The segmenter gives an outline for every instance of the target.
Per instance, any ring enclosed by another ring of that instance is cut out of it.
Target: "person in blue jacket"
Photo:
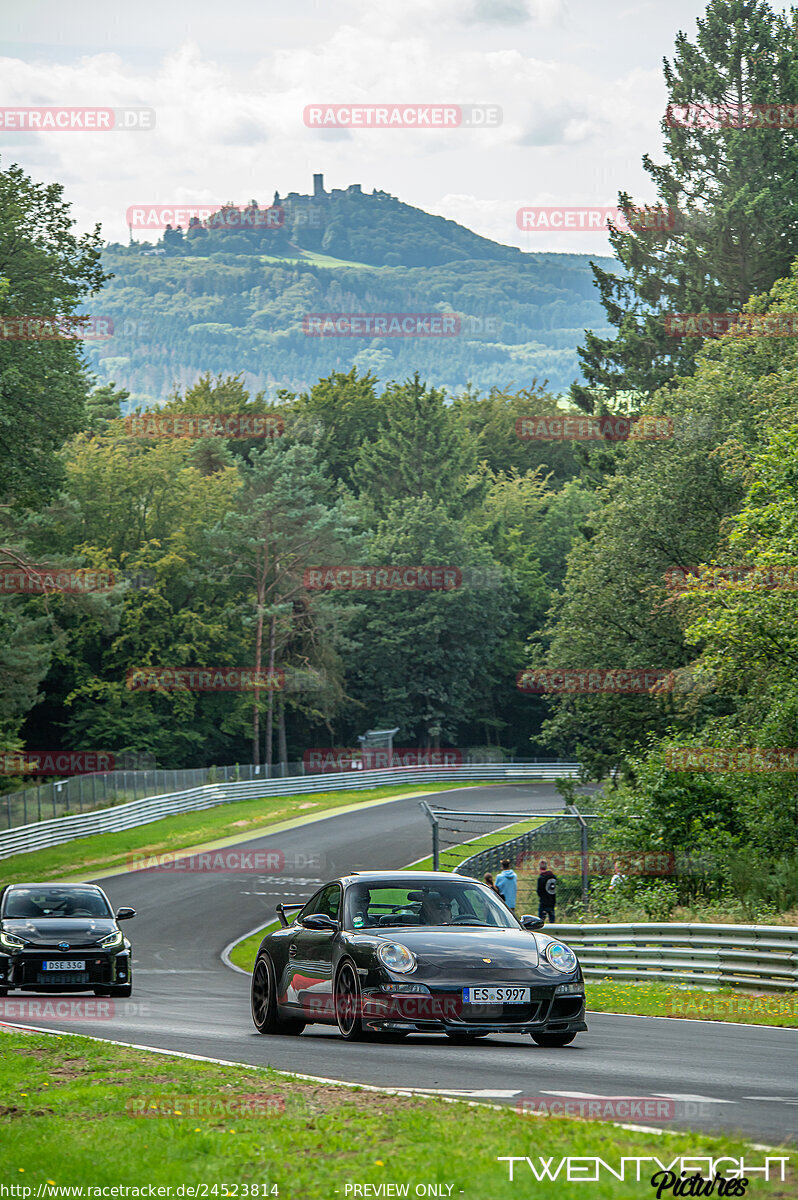
[[[511,865],[510,860],[506,859],[501,861],[502,871],[496,876],[495,885],[505,903],[514,914],[517,894],[517,876]]]

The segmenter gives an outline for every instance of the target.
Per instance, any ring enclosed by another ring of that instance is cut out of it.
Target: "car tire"
[[[448,1038],[458,1044],[469,1044],[477,1040],[488,1036],[488,1032],[475,1033],[471,1033],[452,1031],[445,1031]]]
[[[124,998],[129,998],[132,994],[132,982],[125,985],[114,986],[107,989],[106,994],[107,994],[113,997]]]
[[[541,1033],[532,1033],[532,1039],[540,1046],[550,1048],[566,1046],[572,1042],[576,1036],[576,1032],[566,1033],[543,1032]]]
[[[299,1035],[305,1027],[305,1023],[301,1021],[281,1019],[278,1014],[276,1000],[276,985],[273,965],[269,956],[261,953],[256,960],[251,983],[251,1009],[253,1022],[259,1034],[266,1035]]]
[[[367,1037],[367,1032],[364,1028],[360,1013],[361,1005],[361,991],[357,971],[351,959],[344,959],[337,972],[334,989],[334,1004],[336,1019],[341,1037],[348,1041],[361,1041]]]
[[[5,987],[0,987],[0,997],[4,997],[7,996],[9,988]]]

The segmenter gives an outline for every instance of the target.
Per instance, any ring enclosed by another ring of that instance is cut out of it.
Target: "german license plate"
[[[57,960],[53,961],[44,961],[41,968],[45,971],[63,972],[68,971],[81,971],[85,970],[85,960]]]
[[[463,1002],[478,1004],[522,1004],[530,1002],[530,988],[518,987],[467,987],[463,988]]]

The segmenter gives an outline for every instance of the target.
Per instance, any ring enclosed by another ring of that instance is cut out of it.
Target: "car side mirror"
[[[338,923],[326,914],[318,913],[314,913],[304,917],[301,923],[304,928],[321,931],[338,931]]]
[[[116,921],[130,919],[136,916],[136,910],[130,907],[120,907],[115,914]]]
[[[532,931],[538,930],[544,927],[545,922],[541,918],[526,914],[520,918],[520,923],[525,930]]]

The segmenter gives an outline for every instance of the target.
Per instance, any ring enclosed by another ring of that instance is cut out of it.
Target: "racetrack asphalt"
[[[14,991],[2,1007],[21,1014],[2,1021],[103,1037],[139,1045],[294,1071],[329,1079],[394,1088],[410,1088],[516,1105],[528,1097],[543,1097],[548,1104],[569,1098],[652,1097],[674,1101],[675,1115],[661,1120],[631,1115],[633,1125],[744,1134],[758,1142],[798,1144],[798,1036],[795,1030],[688,1020],[588,1013],[589,1030],[564,1049],[543,1049],[526,1036],[493,1035],[472,1045],[455,1045],[442,1036],[416,1034],[400,1042],[343,1043],[334,1028],[311,1024],[300,1037],[261,1037],[255,1032],[249,1012],[249,978],[223,964],[220,954],[231,941],[274,919],[276,903],[308,898],[321,882],[355,869],[399,868],[430,853],[430,826],[414,796],[337,814],[241,844],[241,851],[282,851],[288,864],[321,860],[322,866],[290,868],[271,874],[146,869],[99,879],[114,906],[133,905],[138,916],[124,927],[134,945],[134,994],[130,1001],[115,1000],[106,1019],[70,1020],[43,1017],[45,998]],[[445,808],[556,811],[563,803],[552,783],[521,783],[439,792],[436,802]]]

